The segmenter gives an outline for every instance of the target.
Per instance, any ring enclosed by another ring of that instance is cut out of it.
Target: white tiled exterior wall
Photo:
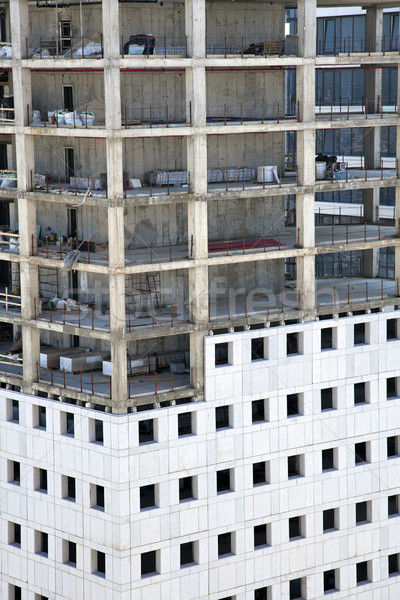
[[[303,596],[309,600],[324,598],[323,571],[335,569],[338,590],[327,595],[333,598],[360,600],[400,599],[400,576],[388,576],[388,555],[400,552],[400,516],[388,517],[388,496],[400,493],[400,457],[387,459],[387,437],[399,434],[400,398],[386,398],[386,380],[399,374],[400,340],[386,340],[386,321],[400,314],[391,311],[206,337],[206,401],[119,416],[0,389],[1,499],[1,599],[11,599],[9,584],[21,586],[23,600],[36,600],[41,594],[50,600],[95,598],[101,600],[253,599],[255,589],[268,586],[268,600],[289,600],[289,580],[303,577]],[[156,483],[158,508],[139,510],[139,487]],[[154,418],[156,441],[139,446],[137,421]],[[141,553],[156,549],[158,574],[141,577]],[[179,477],[195,477],[196,499],[179,502]],[[233,491],[216,494],[216,470],[231,468]],[[180,544],[193,540],[197,564],[180,568]],[[253,487],[252,464],[268,461],[269,483]],[[178,413],[192,411],[194,434],[178,438]],[[302,454],[303,476],[287,480],[287,456]],[[233,554],[218,559],[217,535],[232,531]],[[215,431],[215,407],[230,405],[230,428]],[[266,338],[267,359],[251,362],[251,341],[255,337]],[[63,539],[77,543],[77,568],[63,564]],[[286,417],[286,396],[293,393],[301,394],[302,416]],[[338,530],[323,534],[322,510],[337,508]],[[90,485],[105,486],[105,512],[91,507]],[[252,400],[266,399],[268,422],[252,423]],[[355,503],[370,501],[371,523],[355,525]],[[334,410],[320,411],[320,389],[329,387],[336,388]],[[268,524],[269,545],[255,550],[253,539],[254,526]],[[289,541],[288,518],[303,516],[304,537]],[[230,365],[215,366],[215,343],[228,342]],[[62,476],[76,477],[76,502],[63,499]],[[34,468],[48,470],[48,494],[34,490]],[[286,334],[300,332],[301,354],[286,356]],[[35,530],[49,533],[48,557],[35,553]],[[93,550],[106,553],[106,577],[93,574]],[[335,447],[336,469],[322,472],[321,450]],[[335,349],[320,351],[321,328],[333,327]],[[356,585],[356,562],[369,561],[370,583]],[[104,421],[104,445],[92,442],[90,431],[94,418]],[[9,521],[22,524],[21,549],[9,544]],[[354,443],[367,441],[369,462],[355,466]],[[368,344],[354,346],[353,331],[357,322],[366,322]],[[75,437],[63,434],[61,411],[75,414]],[[8,460],[21,462],[21,484],[8,483]],[[368,402],[354,406],[354,386],[358,382],[366,382]],[[35,427],[34,412],[37,404],[47,408],[47,430]],[[20,423],[8,421],[7,401],[20,400]]]

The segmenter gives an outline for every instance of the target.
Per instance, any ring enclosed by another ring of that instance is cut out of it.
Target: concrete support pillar
[[[13,86],[15,121],[15,138],[16,166],[18,182],[18,191],[22,193],[31,190],[31,172],[34,173],[34,153],[33,138],[25,136],[22,128],[28,124],[28,114],[31,109],[31,70],[22,67],[21,59],[26,58],[27,41],[29,34],[28,0],[13,0],[10,4],[11,37],[13,49]],[[32,246],[35,251],[37,234],[36,227],[36,202],[20,196],[18,200],[18,217],[20,240],[20,277],[21,299],[21,315],[24,320],[29,321],[34,318],[35,304],[39,296],[38,275],[38,267],[31,264]],[[23,360],[23,392],[32,393],[32,382],[37,381],[37,366],[39,362],[40,346],[40,330],[25,323],[22,326]]]
[[[120,206],[115,206],[108,209],[108,232],[109,240],[114,240],[109,245],[109,265],[111,271],[109,277],[110,317],[110,326],[112,373],[111,387],[112,403],[112,411],[118,413],[125,413],[127,409],[127,357],[125,307],[125,275],[118,272],[120,267],[124,266],[124,208]]]
[[[383,9],[374,6],[367,8],[366,23],[366,50],[370,52],[380,52],[382,48],[383,22]],[[365,70],[366,113],[375,114],[379,111],[382,100],[382,70],[378,68],[370,68]],[[379,169],[381,165],[381,128],[373,127],[365,130],[364,141],[364,147],[365,165],[367,169]],[[380,189],[363,190],[364,217],[367,222],[377,222],[379,214]],[[377,277],[379,273],[379,249],[372,249],[363,252],[363,276],[368,277]]]
[[[205,0],[185,0],[185,25],[188,47],[188,57],[205,58],[206,54],[206,43],[205,45],[206,35]]]
[[[298,66],[296,72],[296,91],[299,110],[298,118],[300,122],[309,123],[309,128],[297,133],[297,179],[299,185],[306,186],[315,184],[315,131],[314,127],[315,115],[315,66],[316,44],[316,0],[298,0],[298,44],[299,56],[303,57],[302,65]],[[315,310],[315,256],[298,257],[296,262],[297,282],[297,301],[299,309],[303,310],[308,318],[313,318]],[[298,247],[303,248],[310,248],[314,246],[315,240],[315,220],[314,211],[315,197],[314,193],[297,194],[296,201],[296,223],[298,239]]]
[[[185,11],[186,33],[188,41],[188,53],[193,59],[192,67],[186,69],[186,86],[187,120],[191,122],[193,135],[187,138],[187,166],[190,177],[191,190],[194,194],[201,195],[207,193],[207,136],[197,129],[206,126],[206,74],[203,59],[206,55],[205,36],[205,27],[206,19],[205,0],[185,0]],[[207,332],[208,314],[208,266],[198,265],[189,270],[189,300],[194,323],[197,327],[196,332],[190,333],[190,356],[193,385],[198,391],[198,398],[202,398],[204,383],[204,336]],[[208,257],[208,234],[207,201],[201,198],[188,202],[188,256],[195,259]]]
[[[365,189],[363,192],[364,218],[368,223],[373,223],[378,221],[379,215],[380,189],[376,188],[371,189]]]
[[[107,135],[106,144],[107,166],[107,196],[112,205],[108,210],[108,238],[113,241],[109,245],[109,266],[110,328],[112,371],[111,390],[112,399],[111,403],[113,413],[125,413],[127,409],[127,353],[125,315],[125,275],[119,271],[125,266],[124,257],[124,209],[120,204],[120,200],[123,196],[123,142],[120,136],[121,120],[121,103],[119,59],[120,55],[119,8],[119,0],[109,0],[102,3],[102,10],[104,41],[104,87]]]
[[[363,276],[369,278],[374,278],[378,277],[379,271],[379,249],[370,249],[363,251]]]
[[[29,321],[35,317],[35,302],[37,302],[39,296],[38,273],[38,267],[30,263],[32,252],[32,235],[34,240],[34,248],[36,244],[36,204],[34,200],[29,200],[25,198],[18,198],[18,214],[20,237],[20,277],[21,299],[21,315],[23,319]],[[32,382],[37,380],[37,366],[39,362],[40,346],[40,333],[38,329],[24,323],[22,327],[23,357],[23,390],[29,394],[32,390]]]
[[[383,9],[375,6],[367,8],[366,23],[366,50],[372,52],[380,52],[382,48],[383,24]],[[382,99],[382,69],[378,68],[370,68],[365,70],[365,80],[366,110],[368,114],[374,114],[378,112]],[[381,132],[379,127],[374,127],[366,130],[364,140],[364,151],[367,169],[371,169],[380,168],[381,152]],[[378,67],[377,64],[372,66]]]
[[[27,58],[26,53],[26,49],[30,45],[26,42],[29,36],[29,21],[28,0],[12,0],[9,2],[10,12],[11,37],[13,52],[13,61],[14,65],[23,58]]]
[[[395,226],[398,238],[400,236],[400,186],[395,187]],[[400,292],[400,247],[395,247],[395,278],[397,293]],[[396,154],[397,164],[400,164],[400,126],[396,126]],[[400,67],[399,65],[398,74],[398,93],[400,93]],[[399,115],[400,113],[400,107],[399,110]]]

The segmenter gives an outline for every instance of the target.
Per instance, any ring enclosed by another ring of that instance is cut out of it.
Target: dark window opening
[[[399,574],[399,556],[396,552],[396,554],[392,554],[388,556],[388,571],[389,575],[398,574]]]
[[[301,471],[300,456],[298,455],[288,456],[288,478],[295,477],[297,477],[301,475]]]
[[[397,384],[396,379],[395,377],[391,377],[386,380],[386,392],[387,398],[392,398],[397,397]]]
[[[99,485],[96,485],[95,490],[95,507],[99,508],[104,509],[105,505],[104,491],[104,487]]]
[[[76,543],[72,542],[73,541],[68,541],[67,550],[67,562],[71,564],[76,565],[77,560],[76,557]]]
[[[218,535],[218,556],[220,557],[232,553],[231,534],[232,533],[224,533],[226,534],[222,534]]]
[[[289,583],[289,599],[292,600],[298,600],[302,598],[302,589],[301,580],[302,579],[299,578],[292,580]]]
[[[63,94],[64,110],[66,110],[70,112],[73,111],[74,107],[73,88],[73,87],[68,85],[64,85],[63,88]]]
[[[43,554],[48,555],[48,534],[44,532],[41,532],[40,535],[40,541],[39,548],[39,552]]]
[[[139,444],[142,444],[154,441],[154,419],[147,419],[142,421],[139,421],[138,425],[139,431]]]
[[[16,423],[19,423],[19,401],[15,400],[12,400],[12,411],[11,420]]]
[[[266,483],[266,465],[264,461],[261,462],[253,463],[253,486],[261,484]]]
[[[333,591],[331,590],[336,590],[335,572],[334,568],[330,570],[324,572],[324,592]]]
[[[266,587],[262,587],[264,588],[259,588],[255,590],[254,591],[254,600],[268,600],[268,588]]]
[[[67,498],[73,500],[77,499],[76,498],[76,482],[75,478],[67,476]]]
[[[155,501],[155,485],[153,484],[140,487],[140,509],[144,509],[156,506]]]
[[[368,522],[367,509],[367,503],[368,502],[364,501],[362,502],[356,503],[356,524],[361,524],[367,522]]]
[[[397,436],[391,436],[387,438],[387,456],[388,458],[397,456],[399,455],[398,450]]]
[[[323,388],[325,389],[321,389],[321,411],[334,409],[333,408],[333,389],[331,388]]]
[[[333,347],[333,329],[331,328],[323,328],[325,329],[321,329],[321,350],[332,349]]]
[[[396,495],[392,495],[388,497],[388,516],[398,515],[399,513],[399,505],[398,496]]]
[[[322,471],[334,469],[334,449],[330,448],[322,451]]]
[[[267,526],[265,525],[254,526],[254,546],[255,548],[268,545],[267,544]]]
[[[192,477],[187,477],[179,479],[179,500],[182,501],[195,498],[194,497],[193,492]]]
[[[45,429],[46,429],[46,407],[42,406],[38,406],[38,427]]]
[[[156,551],[149,551],[141,555],[141,575],[143,576],[151,574],[155,574],[157,572],[156,561]]]
[[[299,396],[298,394],[291,394],[287,396],[287,417],[300,415]]]
[[[356,564],[356,578],[357,584],[369,582],[368,573],[368,561],[364,561]]]
[[[256,400],[252,402],[252,421],[253,423],[266,421],[265,420],[265,403],[263,399],[259,400]]]
[[[323,530],[324,532],[329,531],[336,529],[335,524],[335,510],[333,509],[328,509],[323,511]]]
[[[289,518],[289,539],[297,538],[302,536],[301,529],[301,517],[297,516],[295,517]]]
[[[69,435],[74,436],[74,414],[72,413],[67,412],[66,414],[65,412],[66,418],[66,434]]]
[[[185,412],[187,413],[182,413],[178,415],[178,435],[179,437],[192,434],[192,413],[190,412]]]
[[[193,542],[188,542],[180,545],[180,565],[182,566],[195,563],[194,557],[194,553]]]
[[[97,551],[97,566],[96,571],[101,574],[105,575],[106,573],[106,554],[100,551]]]
[[[64,149],[65,153],[65,170],[66,182],[70,184],[70,178],[75,176],[75,167],[74,152],[74,148],[68,148],[68,147]]]
[[[47,492],[48,488],[47,477],[47,471],[44,469],[39,469],[39,490],[43,492]]]
[[[17,546],[21,546],[21,525],[16,523],[13,523],[12,532],[12,538],[11,543],[12,543]]]
[[[216,429],[228,428],[229,426],[229,406],[220,406],[215,408],[216,424]]]
[[[223,470],[217,471],[216,478],[217,476],[217,493],[225,492],[231,490],[230,473],[230,469],[225,469]]]
[[[367,449],[366,442],[355,443],[355,464],[359,464],[366,463],[367,461]]]
[[[252,339],[251,340],[251,360],[254,361],[258,360],[263,359],[265,358],[264,353],[264,338],[254,338]]]
[[[11,588],[13,595],[11,596],[11,600],[22,600],[22,591],[21,587],[13,585]]]
[[[362,382],[354,384],[354,403],[355,405],[360,404],[362,404],[366,402],[366,387],[364,382]]]
[[[386,323],[386,334],[387,340],[390,340],[397,339],[397,319],[388,319]]]
[[[365,329],[365,323],[358,323],[354,325],[354,345],[358,345],[367,343],[366,342]]]
[[[21,479],[20,476],[20,463],[16,461],[12,461],[12,473],[11,477],[12,477],[11,481],[14,483],[20,484]]]
[[[102,420],[95,419],[94,430],[95,428],[95,442],[97,442],[103,444],[104,440],[103,424]]]
[[[287,355],[299,354],[299,342],[298,338],[299,334],[297,333],[289,333],[291,334],[287,334]]]
[[[215,344],[215,364],[216,366],[225,365],[229,364],[228,359],[228,344],[229,343],[225,342],[223,343],[219,343]]]

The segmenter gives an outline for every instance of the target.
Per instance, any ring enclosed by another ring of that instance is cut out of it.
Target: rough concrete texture
[[[262,293],[272,293],[277,294],[281,292],[284,286],[285,277],[284,274],[284,260],[274,260],[242,264],[222,265],[211,267],[209,269],[209,292],[212,299],[218,297],[223,300],[227,308],[227,297],[231,294],[250,294],[255,291]]]
[[[219,167],[235,167],[242,166],[254,168],[265,165],[276,165],[282,168],[284,159],[284,133],[276,133],[264,135],[248,133],[250,134],[235,134],[224,136],[209,136],[208,141],[208,168]]]
[[[275,197],[275,198],[220,200],[208,204],[208,237],[209,241],[226,240],[227,235],[230,239],[241,239],[244,235],[257,237],[262,236],[263,232],[267,235],[275,235],[278,231],[282,232],[284,223],[284,206],[285,202],[284,198]]]
[[[125,240],[126,248],[130,249],[150,247],[152,241],[155,247],[168,245],[170,241],[174,244],[181,243],[187,241],[187,205],[182,203],[156,206],[147,206],[125,209],[124,217],[125,231]]]
[[[278,107],[281,115],[285,113],[285,72],[267,71],[213,71],[207,73],[207,118],[224,117],[226,108],[226,116],[236,118],[251,118],[256,119],[277,117]]]
[[[154,139],[150,138],[128,139],[124,140],[124,169],[128,174],[129,177],[140,178],[143,182],[145,173],[155,170],[182,170],[186,169],[186,139],[177,137],[171,138],[162,138]]]
[[[207,26],[207,38],[208,42],[222,44],[224,43],[225,37],[230,40],[240,43],[243,36],[251,42],[264,42],[266,38],[273,40],[279,40],[284,38],[284,3],[270,3],[267,12],[262,4],[249,2],[245,3],[237,3],[209,2],[207,5],[206,20]]]
[[[106,171],[106,163],[105,140],[91,139],[82,139],[71,137],[52,138],[35,136],[34,141],[35,163],[35,172],[43,174],[47,172],[53,177],[53,182],[58,182],[58,175],[59,173],[62,181],[66,181],[65,148],[74,148],[75,172],[76,176],[81,177],[93,176]]]
[[[40,39],[47,40],[57,39],[57,32],[58,18],[55,10],[51,10],[44,8],[38,8],[31,4],[29,7],[29,32],[30,38],[35,44],[40,44]],[[83,29],[84,37],[89,37],[98,32],[102,32],[102,14],[101,5],[96,5],[92,6],[84,6],[83,15]],[[71,6],[71,5],[61,10],[61,18],[67,20],[71,20],[73,43],[80,41],[80,10],[79,5]]]
[[[42,120],[48,117],[47,112],[64,108],[63,86],[72,86],[73,90],[73,103],[75,108],[80,108],[98,98],[103,98],[103,107],[95,111],[95,125],[104,125],[105,120],[104,105],[104,83],[102,73],[85,71],[77,73],[65,71],[61,73],[54,71],[51,73],[34,72],[32,76],[32,108],[35,110],[40,110]]]
[[[121,71],[121,90],[122,116],[128,123],[132,120],[150,121],[150,104],[152,108],[151,116],[153,121],[167,121],[167,105],[169,122],[186,120],[185,77],[185,72],[140,72],[134,73]]]

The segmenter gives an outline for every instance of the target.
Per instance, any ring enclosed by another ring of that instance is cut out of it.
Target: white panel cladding
[[[395,377],[400,351],[400,340],[386,340],[386,319],[397,317],[398,312],[388,312],[206,337],[206,402],[185,404],[120,416],[0,389],[1,547],[3,570],[0,596],[8,599],[8,584],[21,585],[24,599],[34,600],[34,593],[57,599],[90,598],[147,600],[177,598],[218,600],[232,595],[238,600],[253,599],[255,589],[270,585],[273,600],[289,599],[289,579],[304,577],[307,600],[323,597],[323,572],[335,567],[340,588],[334,598],[365,600],[374,594],[395,599],[400,579],[387,573],[388,555],[398,552],[400,517],[388,517],[388,497],[400,492],[400,457],[387,458],[387,436],[397,436],[400,398],[386,399],[386,378]],[[141,553],[156,550],[158,574],[141,577]],[[139,487],[155,484],[157,506],[140,510]],[[223,342],[231,344],[229,354],[232,366],[214,366],[214,344]],[[155,441],[139,445],[138,421],[154,419]],[[197,564],[180,568],[180,544],[194,541]],[[355,563],[369,560],[372,582],[356,587]],[[255,337],[266,337],[266,360],[251,361],[251,340]],[[230,405],[230,427],[215,431],[215,407]],[[192,476],[195,499],[179,502],[179,478]],[[252,400],[265,399],[269,421],[252,423]],[[286,395],[294,393],[301,395],[301,416],[286,417]],[[178,413],[192,412],[193,435],[178,436]],[[217,494],[216,471],[230,469],[232,490]],[[335,387],[334,409],[321,412],[320,388]],[[218,559],[218,535],[232,532],[232,554]],[[336,327],[333,350],[320,350],[320,329]],[[286,334],[299,332],[301,354],[286,357]],[[35,553],[35,531],[49,533],[48,557]],[[365,322],[368,344],[353,346],[353,329],[356,322]],[[93,574],[93,552],[106,553],[106,577]],[[253,463],[266,462],[267,483],[253,486]],[[364,382],[368,385],[367,403],[354,406],[354,383]],[[356,524],[355,503],[368,501],[370,523]],[[254,550],[254,527],[267,524],[268,544]],[[302,537],[289,541],[288,519],[302,516]],[[105,487],[105,511],[92,507],[94,484]],[[301,475],[288,480],[287,457],[301,456]],[[65,545],[69,540],[77,543],[77,566],[65,564]],[[335,469],[322,471],[321,452],[334,447]],[[64,498],[64,477],[76,478],[76,502]],[[323,510],[334,509],[336,530],[323,533]],[[368,447],[366,464],[355,465],[355,443],[366,442]],[[39,467],[48,471],[48,494],[35,490]],[[9,460],[21,462],[21,485],[10,482]],[[10,543],[10,523],[21,523],[21,549]],[[93,419],[103,420],[104,445],[93,442]],[[36,405],[47,407],[47,430],[37,428]],[[65,412],[74,413],[74,437],[65,434]],[[10,400],[19,400],[19,424],[10,420]]]

